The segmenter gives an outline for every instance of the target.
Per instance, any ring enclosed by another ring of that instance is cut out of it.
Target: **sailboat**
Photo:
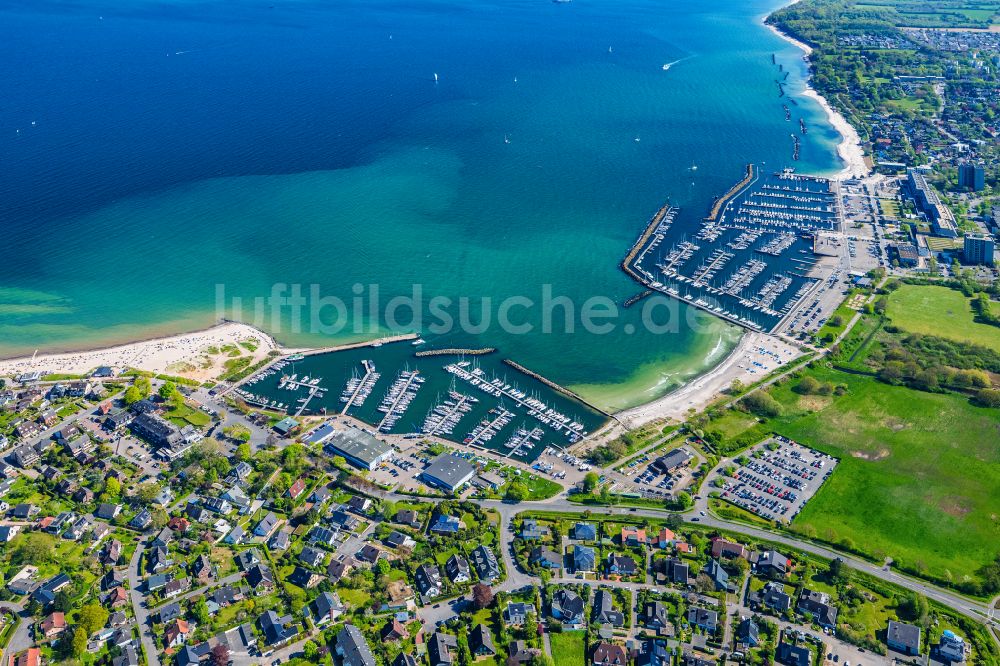
[[[510,140],[508,135],[505,135],[505,136],[504,140],[505,144],[510,144]]]
[[[435,83],[439,81],[439,77],[438,73],[435,72],[433,75]]]
[[[610,55],[613,51],[613,49],[610,45],[608,48],[608,52]]]

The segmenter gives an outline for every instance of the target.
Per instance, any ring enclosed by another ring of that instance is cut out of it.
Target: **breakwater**
[[[570,398],[580,402],[609,418],[615,418],[613,415],[598,407],[589,403],[583,398],[574,392],[525,367],[510,359],[503,359],[504,363],[517,370],[538,381],[552,389]]]
[[[414,355],[416,357],[451,356],[480,356],[495,353],[498,349],[491,347],[476,349],[467,349],[455,348],[417,351]]]
[[[755,174],[754,165],[752,163],[746,165],[746,174],[744,178],[733,186],[722,196],[716,200],[711,209],[709,214],[705,219],[709,221],[713,221],[717,220],[720,213],[725,205],[734,198],[754,180]]]

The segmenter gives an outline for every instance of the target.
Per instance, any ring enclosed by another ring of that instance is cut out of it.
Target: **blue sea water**
[[[792,124],[784,121],[771,54],[790,72],[788,91],[801,91],[806,73],[801,53],[766,30],[759,19],[777,6],[773,1],[723,2],[616,0],[469,2],[450,0],[281,1],[147,0],[100,2],[35,0],[0,3],[0,66],[6,84],[0,114],[0,355],[83,347],[203,326],[214,322],[219,284],[229,296],[267,296],[275,283],[318,284],[324,293],[349,299],[354,284],[377,284],[384,299],[422,285],[425,294],[480,301],[524,294],[538,300],[544,284],[577,303],[598,294],[620,303],[638,290],[616,266],[652,214],[668,199],[697,218],[752,162],[816,173],[835,171],[837,136],[815,103],[799,96]],[[455,332],[428,339],[446,346],[489,346],[613,409],[652,398],[719,360],[739,334],[719,321],[658,336],[643,329],[638,309],[624,311],[613,332],[516,335],[490,325],[481,335]],[[332,337],[284,317],[263,324],[283,342],[300,346],[370,336],[387,324],[349,316],[352,325]],[[801,115],[809,126],[799,162],[792,162],[790,134]],[[525,322],[540,324],[536,308],[523,311]]]

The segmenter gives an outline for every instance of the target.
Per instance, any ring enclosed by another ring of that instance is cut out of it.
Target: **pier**
[[[390,388],[379,410],[386,413],[377,426],[379,431],[386,432],[392,428],[408,407],[423,380],[418,371],[403,371]],[[410,390],[416,383],[416,389]]]
[[[363,360],[362,364],[365,370],[364,376],[359,380],[353,379],[349,381],[341,400],[345,402],[345,405],[340,414],[345,415],[350,407],[355,406],[361,406],[370,393],[372,388],[380,375],[375,370],[375,366],[371,361]]]
[[[666,217],[669,213],[671,220],[678,210],[668,205],[661,208],[653,217],[642,234],[633,245],[622,262],[621,265],[622,270],[638,281],[644,283],[646,281],[636,273],[632,267],[633,262],[638,254],[644,249],[651,236],[657,231]]]
[[[434,407],[425,421],[422,430],[427,436],[451,435],[461,419],[471,410],[471,405],[479,401],[475,398],[451,390],[449,395],[455,403],[449,405],[449,401]]]
[[[514,413],[502,407],[498,407],[490,412],[496,412],[495,417],[489,421],[480,424],[475,427],[463,441],[464,444],[470,445],[474,445],[479,442],[488,442],[513,419]]]

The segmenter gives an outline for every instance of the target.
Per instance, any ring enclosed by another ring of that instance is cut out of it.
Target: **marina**
[[[826,179],[801,175],[789,169],[774,173],[763,173],[754,165],[748,165],[745,176],[714,203],[706,218],[694,221],[674,207],[659,219],[655,218],[628,254],[621,268],[644,286],[669,295],[751,330],[771,331],[822,275],[824,270],[813,250],[813,240],[818,234],[840,231],[840,217],[834,183]],[[797,146],[800,138],[793,134]]]
[[[233,391],[247,405],[293,416],[310,417],[340,414],[353,417],[370,425],[372,433],[412,436],[431,436],[470,444],[531,463],[547,446],[563,448],[602,427],[608,417],[563,388],[508,359],[500,359],[494,354],[462,354],[420,355],[410,341],[400,341],[296,358],[285,357],[253,375]]]

